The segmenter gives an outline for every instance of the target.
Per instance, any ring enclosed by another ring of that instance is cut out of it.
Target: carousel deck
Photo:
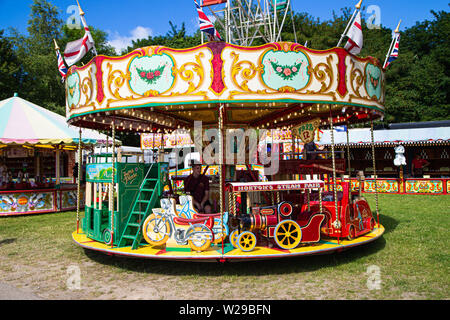
[[[112,248],[106,244],[98,242],[88,238],[84,233],[75,231],[72,236],[76,244],[86,249],[99,251],[109,255],[125,256],[129,257],[153,259],[174,260],[201,261],[215,260],[216,261],[229,261],[269,259],[308,255],[323,254],[343,251],[349,248],[359,246],[373,241],[381,237],[385,230],[382,225],[376,225],[374,230],[351,241],[340,239],[338,244],[338,239],[322,239],[318,243],[301,245],[295,249],[289,250],[284,250],[275,246],[271,248],[267,247],[257,246],[250,252],[243,252],[239,249],[236,249],[228,243],[223,246],[221,244],[212,246],[208,249],[202,252],[195,252],[185,247],[175,248],[167,248],[163,246],[158,247],[149,245],[142,245],[137,249],[133,250],[129,247]]]

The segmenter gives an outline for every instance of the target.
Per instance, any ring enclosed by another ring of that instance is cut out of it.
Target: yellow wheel
[[[246,252],[252,251],[256,245],[256,237],[253,233],[249,231],[245,231],[239,235],[237,242],[237,244],[240,250]]]
[[[293,249],[297,247],[301,240],[301,229],[299,225],[295,221],[291,220],[284,220],[279,223],[276,227],[274,233],[274,237],[275,241],[280,248],[287,250]]]
[[[146,241],[151,245],[158,246],[166,243],[169,238],[171,233],[171,229],[169,221],[168,221],[160,216],[152,213],[147,218],[144,222],[143,227],[143,236]]]
[[[197,251],[203,251],[209,248],[211,244],[212,236],[212,234],[210,230],[204,225],[196,225],[191,228],[187,231],[187,235],[188,243],[192,250]]]
[[[234,248],[238,248],[237,242],[239,234],[239,230],[237,229],[235,230],[231,233],[229,237],[230,241],[230,242]]]

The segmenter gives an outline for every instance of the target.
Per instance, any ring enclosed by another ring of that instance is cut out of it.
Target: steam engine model
[[[288,250],[296,248],[301,243],[318,242],[320,239],[320,227],[322,222],[325,218],[325,215],[320,213],[308,214],[309,217],[306,222],[305,219],[301,219],[302,214],[297,215],[297,219],[294,219],[294,209],[292,203],[283,201],[275,205],[260,207],[252,207],[251,214],[236,216],[232,222],[232,226],[237,227],[230,235],[230,241],[233,246],[245,252],[253,250],[257,242],[256,234],[269,240],[274,240],[277,245],[282,249]]]
[[[343,189],[336,192],[337,200],[337,211],[334,199],[334,191],[324,192],[322,201],[323,207],[322,211],[325,215],[325,220],[321,228],[321,232],[323,236],[338,238],[346,238],[352,240],[373,230],[375,226],[375,221],[369,205],[367,201],[357,193],[350,191],[350,182],[341,182],[337,185]],[[313,193],[309,203],[310,211],[319,211],[319,205],[318,194]],[[302,204],[302,211],[307,211],[307,203]]]

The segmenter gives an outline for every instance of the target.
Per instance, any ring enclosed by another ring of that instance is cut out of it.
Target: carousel
[[[360,58],[339,47],[323,50],[315,50],[293,42],[274,41],[258,46],[237,45],[231,27],[227,32],[227,41],[211,41],[192,48],[176,49],[160,46],[143,47],[120,57],[97,56],[83,67],[73,66],[69,69],[66,82],[67,122],[76,127],[111,131],[114,139],[116,132],[157,133],[190,132],[204,168],[213,165],[217,165],[218,207],[213,213],[200,212],[194,208],[192,195],[174,190],[168,163],[161,161],[149,163],[118,159],[114,146],[110,157],[101,161],[94,157],[87,165],[84,215],[77,210],[77,226],[72,235],[74,242],[84,248],[113,255],[155,259],[231,261],[278,258],[336,252],[367,244],[382,236],[384,228],[379,219],[378,197],[373,211],[360,192],[352,190],[349,183],[337,177],[346,172],[346,162],[331,144],[331,151],[312,151],[304,157],[294,151],[287,158],[259,144],[272,129],[288,129],[294,134],[293,145],[313,143],[316,131],[345,124],[370,123],[373,139],[373,122],[384,116],[385,76],[381,63],[373,57]],[[253,165],[264,165],[264,179],[249,170],[245,180],[237,172],[236,165],[249,168]],[[227,4],[227,1],[215,1],[214,5]]]

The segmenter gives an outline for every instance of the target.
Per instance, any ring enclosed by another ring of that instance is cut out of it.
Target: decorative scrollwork
[[[92,79],[89,73],[89,76],[85,77],[82,81],[80,86],[81,92],[85,98],[85,99],[84,103],[80,103],[80,107],[93,107],[95,111],[96,106],[95,102],[93,100],[93,91],[94,93]]]
[[[248,86],[248,82],[253,79],[254,79],[257,74],[263,72],[263,65],[257,66],[250,61],[246,60],[239,61],[239,54],[236,53],[231,51],[230,55],[233,59],[231,69],[231,79],[235,86],[242,90],[240,91],[230,91],[230,97],[240,94],[249,93],[257,93],[251,90]],[[241,82],[236,78],[240,75],[243,79]],[[268,93],[265,89],[263,93]]]
[[[332,66],[333,56],[329,55],[326,59],[326,63],[322,62],[317,64],[314,68],[312,66],[310,72],[319,83],[321,83],[321,88],[317,91],[309,90],[305,92],[308,94],[323,94],[331,96],[334,101],[336,100],[336,96],[335,92],[331,91],[331,88],[334,82],[334,79]]]
[[[107,86],[109,93],[116,99],[108,99],[108,106],[112,102],[118,101],[129,100],[133,100],[134,98],[132,95],[127,97],[122,97],[119,92],[119,91],[123,86],[126,82],[130,80],[130,72],[125,73],[120,70],[112,70],[112,64],[108,62],[107,65],[108,72],[107,81]]]
[[[182,65],[178,70],[174,67],[173,73],[176,79],[179,79],[175,76],[178,75],[180,79],[188,83],[188,89],[184,93],[174,92],[171,93],[170,96],[186,95],[201,95],[206,96],[206,92],[202,91],[196,92],[203,84],[205,78],[203,65],[201,60],[204,56],[204,52],[200,52],[199,54],[195,56],[195,62],[188,62]],[[197,75],[199,79],[195,85],[195,75]]]
[[[364,79],[365,79],[363,71],[356,67],[353,61],[351,61],[350,81],[350,85],[352,90],[354,94],[349,94],[350,103],[354,98],[365,99],[361,94],[360,91],[361,88],[364,84]]]

